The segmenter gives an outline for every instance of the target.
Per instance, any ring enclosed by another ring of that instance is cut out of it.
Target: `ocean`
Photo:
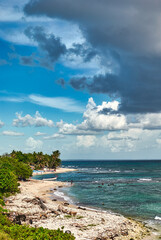
[[[154,225],[160,228],[161,226],[161,161],[150,160],[146,161],[100,161],[80,161],[62,161],[62,167],[76,168],[79,171],[59,174],[58,175],[57,181],[73,182],[72,187],[62,188],[58,194],[67,198],[68,197],[74,203],[92,208],[100,209],[117,213],[143,221],[150,225]],[[52,174],[44,176],[47,178],[52,177]]]

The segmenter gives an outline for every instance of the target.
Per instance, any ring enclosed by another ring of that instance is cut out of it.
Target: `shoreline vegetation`
[[[103,211],[94,210],[79,206],[73,205],[58,197],[56,193],[60,188],[70,186],[71,184],[62,182],[54,181],[37,180],[33,179],[28,180],[33,174],[32,169],[40,170],[45,168],[45,170],[42,174],[48,174],[53,173],[64,173],[70,171],[76,171],[76,169],[61,168],[60,152],[58,150],[49,155],[40,153],[26,154],[13,151],[11,154],[0,157],[0,212],[0,239],[8,240],[15,239],[37,239],[42,240],[42,239],[75,240],[111,240],[148,240],[155,239],[155,237],[149,235],[151,234],[150,230],[141,223],[131,219],[126,218],[120,215]]]

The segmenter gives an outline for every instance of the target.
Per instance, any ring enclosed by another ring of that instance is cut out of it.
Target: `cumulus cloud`
[[[146,114],[142,114],[136,115],[132,118],[136,120],[135,121],[134,123],[130,123],[129,126],[130,127],[135,127],[140,128],[153,130],[157,129],[161,129],[161,113],[150,113]]]
[[[64,123],[62,120],[56,124],[59,129],[59,133],[63,134],[76,135],[90,135],[97,134],[102,131],[106,131],[110,130],[114,131],[115,130],[127,129],[127,124],[125,115],[119,114],[117,112],[119,106],[119,102],[118,101],[108,102],[102,102],[102,105],[96,105],[93,99],[94,98],[90,98],[86,107],[86,110],[83,115],[84,120],[82,123],[75,125],[70,123]]]
[[[24,136],[24,133],[12,131],[3,131],[2,134],[6,136]]]
[[[34,134],[36,136],[42,136],[46,135],[46,133],[40,132],[39,131]]]
[[[94,136],[90,136],[86,135],[88,136],[77,136],[77,143],[76,143],[78,147],[83,147],[88,148],[94,146],[96,142],[96,137]]]
[[[34,138],[30,137],[26,140],[26,146],[31,150],[41,149],[43,145],[43,142],[40,140],[35,140]]]
[[[114,96],[118,96],[122,99],[120,109],[125,113],[138,113],[161,112],[161,71],[160,67],[161,63],[161,39],[160,28],[161,2],[157,1],[155,4],[150,0],[136,0],[131,2],[127,0],[119,1],[120,0],[112,1],[108,0],[104,1],[90,0],[64,0],[60,1],[52,0],[30,0],[26,5],[24,9],[26,15],[44,16],[45,15],[51,18],[55,18],[64,19],[68,21],[77,23],[82,31],[83,35],[90,47],[87,49],[92,57],[95,50],[101,59],[102,66],[106,66],[106,63],[111,62],[111,67],[107,66],[108,71],[103,74],[95,74],[90,78],[86,75],[79,77],[72,77],[70,80],[70,85],[77,90],[86,90],[92,93],[104,93]],[[85,57],[89,54],[85,53],[78,45],[74,52],[84,56]]]
[[[42,117],[38,111],[37,111],[34,117],[32,117],[32,116],[28,114],[23,117],[21,113],[16,113],[17,119],[14,119],[13,122],[13,126],[18,127],[28,127],[30,126],[41,127],[45,126],[52,127],[54,126],[54,124],[52,120],[47,120],[47,119]]]
[[[49,136],[46,136],[42,138],[48,140],[53,139],[60,139],[66,137],[64,135],[57,133],[54,134]]]
[[[87,129],[79,129],[79,125],[75,125],[71,123],[66,123],[62,121],[64,120],[59,121],[61,122],[57,122],[56,126],[59,128],[59,132],[60,134],[69,135],[90,135],[97,134],[97,132],[96,131],[92,131]]]
[[[4,126],[5,125],[4,122],[3,123],[0,119],[0,128]]]

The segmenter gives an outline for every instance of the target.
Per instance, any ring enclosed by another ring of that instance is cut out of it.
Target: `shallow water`
[[[153,225],[154,224],[160,228],[161,224],[161,161],[64,161],[62,166],[72,168],[77,168],[78,172],[71,172],[63,174],[57,174],[58,178],[57,181],[73,181],[74,185],[70,188],[64,188],[63,191],[77,204],[109,210],[131,217],[143,220]],[[50,177],[53,175],[48,175],[46,177]]]

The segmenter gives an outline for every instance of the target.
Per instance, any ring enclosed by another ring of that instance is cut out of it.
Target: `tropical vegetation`
[[[12,153],[0,156],[0,240],[74,240],[75,238],[74,236],[68,233],[64,233],[61,229],[55,230],[51,230],[42,228],[42,227],[38,228],[34,228],[26,225],[24,226],[12,223],[7,216],[7,212],[4,208],[5,203],[4,202],[4,198],[16,193],[19,192],[19,185],[18,180],[22,180],[26,181],[30,177],[32,176],[32,169],[40,169],[46,167],[51,168],[55,168],[61,165],[60,152],[57,150],[51,153],[51,155],[45,154],[41,152],[37,153],[36,152],[32,153],[23,153],[20,151],[12,151]]]

